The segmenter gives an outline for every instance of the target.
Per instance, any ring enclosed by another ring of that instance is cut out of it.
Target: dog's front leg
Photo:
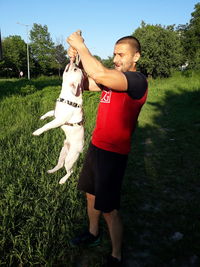
[[[35,131],[33,133],[34,136],[38,136],[42,134],[44,132],[50,130],[50,129],[59,127],[63,125],[64,124],[63,120],[61,120],[57,118],[54,119],[54,120],[46,124],[42,127]]]
[[[47,117],[51,117],[54,116],[54,110],[52,110],[48,112],[39,118],[41,119],[39,120],[43,120],[47,118]]]

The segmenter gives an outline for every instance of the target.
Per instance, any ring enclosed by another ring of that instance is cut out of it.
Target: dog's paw
[[[66,182],[67,178],[63,177],[64,178],[60,179],[59,184],[64,184]]]
[[[35,136],[38,136],[43,132],[39,129],[33,132],[34,137]]]
[[[64,184],[73,172],[71,169],[69,172],[68,170],[68,172],[64,177],[60,179],[59,184]]]
[[[56,172],[52,169],[50,170],[48,170],[47,173],[50,174]]]
[[[40,117],[40,120],[44,120],[46,117],[44,115]]]

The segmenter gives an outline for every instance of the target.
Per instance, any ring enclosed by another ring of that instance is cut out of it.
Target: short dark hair
[[[139,52],[141,55],[141,45],[139,41],[136,37],[132,36],[127,36],[120,38],[116,43],[116,44],[123,43],[127,43],[136,51],[134,52]]]

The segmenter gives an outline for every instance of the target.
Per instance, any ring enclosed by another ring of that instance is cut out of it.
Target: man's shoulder
[[[148,85],[146,77],[143,73],[135,71],[127,71],[129,72],[124,72],[125,77],[126,76],[128,83],[128,87],[127,91],[130,97],[131,97],[134,99],[141,99],[144,95],[146,92]]]
[[[133,77],[140,77],[141,78],[146,79],[146,77],[142,72],[136,71],[127,71],[122,73],[125,73],[123,74]]]

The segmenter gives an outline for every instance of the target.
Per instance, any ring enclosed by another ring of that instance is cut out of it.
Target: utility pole
[[[28,28],[30,25],[19,23],[21,22],[17,22],[17,24],[21,25],[26,27],[27,41],[27,68],[28,78],[30,81],[30,72],[29,57],[29,33]]]

